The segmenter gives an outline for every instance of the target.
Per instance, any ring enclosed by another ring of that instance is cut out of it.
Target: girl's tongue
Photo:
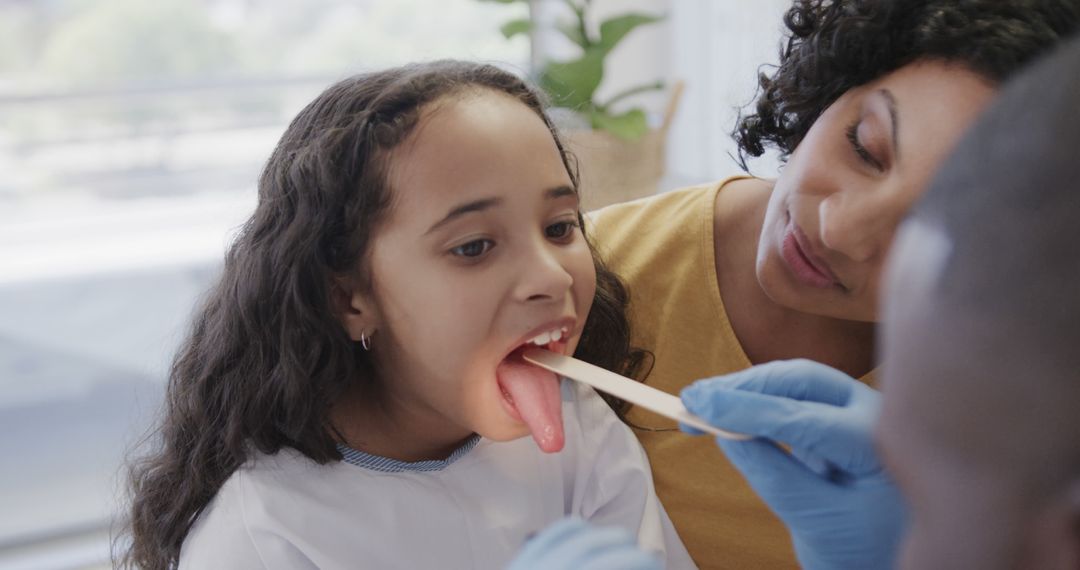
[[[521,349],[517,349],[501,362],[496,371],[497,380],[512,406],[516,409],[522,420],[529,428],[533,438],[542,451],[549,453],[558,452],[564,447],[564,437],[559,379],[553,373],[526,363],[521,357]]]

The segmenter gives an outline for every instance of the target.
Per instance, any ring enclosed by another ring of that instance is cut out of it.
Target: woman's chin
[[[772,303],[785,308],[799,310],[799,294],[783,273],[783,268],[779,265],[778,260],[763,256],[758,259],[755,270],[757,283],[764,294]]]
[[[760,261],[757,267],[757,281],[763,293],[772,303],[785,310],[823,317],[845,320],[867,320],[863,317],[868,313],[872,315],[873,311],[867,311],[852,300],[836,298],[840,293],[836,291],[803,286],[788,274],[782,262],[774,259]]]

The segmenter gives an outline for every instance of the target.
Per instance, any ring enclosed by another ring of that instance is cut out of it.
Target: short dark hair
[[[961,310],[1007,316],[1012,323],[1032,322],[1043,338],[1038,341],[1047,356],[1060,341],[1066,341],[1062,351],[1080,367],[1080,42],[1080,37],[1060,53],[1017,78],[961,140],[911,215],[945,230],[953,249],[935,290],[942,302]]]
[[[1080,79],[1080,37],[1047,59],[1009,82],[1002,93],[962,139],[912,213],[912,219],[945,235],[951,248],[920,312],[933,316],[937,337],[953,338],[950,357],[972,369],[959,374],[987,396],[1017,416],[986,419],[1003,425],[1000,433],[985,435],[994,442],[987,455],[1010,460],[1011,470],[1034,489],[1052,490],[1080,475],[1080,340]],[[985,415],[985,409],[972,402],[966,413]]]
[[[1001,82],[1037,56],[1045,52],[1076,30],[1080,16],[1080,3],[1073,0],[798,0],[783,17],[788,33],[780,54],[780,61],[771,74],[759,73],[759,91],[751,113],[740,116],[733,134],[739,149],[739,162],[745,171],[748,157],[762,156],[767,145],[778,149],[782,160],[795,150],[818,117],[843,93],[921,59],[959,63],[994,82]]]

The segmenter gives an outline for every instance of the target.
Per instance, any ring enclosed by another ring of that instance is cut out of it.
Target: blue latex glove
[[[884,471],[873,446],[872,431],[880,410],[880,394],[836,369],[808,360],[773,362],[726,376],[698,381],[682,391],[682,401],[690,411],[718,428],[753,435],[759,439],[741,442],[717,438],[717,443],[754,489],[788,527],[801,565],[812,570],[840,568],[886,568],[894,566],[907,517],[901,494]],[[792,447],[790,455],[773,443],[779,441]],[[684,426],[685,432],[702,433]]]
[[[621,528],[591,526],[579,518],[569,518],[555,523],[528,541],[520,553],[511,563],[507,570],[606,570],[610,569],[643,570],[662,570],[662,565],[658,559],[638,548],[635,537]]]

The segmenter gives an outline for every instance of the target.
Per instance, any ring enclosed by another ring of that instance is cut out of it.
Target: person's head
[[[1080,223],[1080,42],[1075,42],[1015,80],[962,141],[900,231],[886,271],[883,344],[884,408],[877,435],[879,447],[913,511],[903,556],[905,568],[1080,568]]]
[[[846,320],[875,321],[881,267],[899,221],[924,190],[933,172],[964,130],[995,93],[998,84],[1031,59],[1052,47],[1077,26],[1080,10],[1075,0],[1028,0],[1009,2],[994,0],[797,0],[784,19],[790,32],[777,67],[759,80],[761,89],[752,114],[741,117],[735,134],[742,158],[761,155],[767,146],[774,146],[785,161],[770,200],[758,247],[757,276],[764,291],[778,304],[809,313]]]
[[[573,354],[596,294],[594,258],[582,232],[577,189],[565,154],[535,97],[516,77],[493,69],[488,72],[517,91],[466,84],[418,108],[398,142],[385,148],[385,190],[389,205],[373,229],[367,250],[350,253],[340,269],[344,326],[353,342],[368,342],[374,375],[362,397],[378,405],[380,414],[405,415],[451,444],[473,433],[501,442],[531,433],[544,451],[558,451],[562,446],[561,401],[557,376],[525,364],[516,351],[534,338],[551,334],[550,349]]]
[[[558,383],[552,374],[522,372],[509,355],[530,339],[554,330],[560,334],[550,347],[625,373],[634,367],[625,312],[627,296],[619,281],[594,259],[580,224],[575,170],[536,93],[517,77],[490,65],[442,60],[356,76],[331,86],[300,112],[285,132],[260,177],[258,206],[227,254],[223,274],[198,314],[172,368],[158,451],[132,468],[134,545],[126,558],[139,567],[164,568],[175,562],[189,526],[224,481],[256,450],[267,454],[291,446],[318,463],[339,459],[340,428],[334,423],[343,401],[355,405],[344,414],[370,411],[419,422],[449,444],[475,433],[497,440],[515,439],[558,420]],[[550,451],[562,443],[541,432],[536,437]]]

